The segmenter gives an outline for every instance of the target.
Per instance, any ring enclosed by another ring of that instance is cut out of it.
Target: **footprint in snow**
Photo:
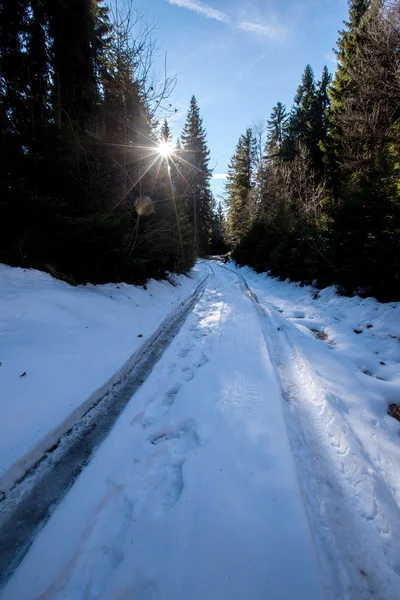
[[[163,397],[161,403],[156,404],[151,403],[145,411],[138,414],[132,419],[131,424],[133,426],[139,423],[145,430],[151,426],[159,419],[167,415],[177,396],[181,388],[181,384],[177,383],[168,390]]]
[[[195,365],[196,368],[200,368],[206,364],[209,360],[205,354],[203,353],[202,352],[201,356],[198,361]]]
[[[177,354],[179,358],[186,358],[186,357],[189,353],[191,349],[192,348],[186,347],[179,350],[178,350]]]
[[[183,379],[187,382],[188,382],[192,380],[194,376],[194,373],[191,367],[184,367],[183,369],[182,367]]]
[[[179,393],[181,387],[181,383],[177,383],[169,389],[166,393],[164,397],[163,403],[166,405],[171,406],[174,402],[178,393]]]
[[[188,452],[196,448],[199,444],[199,437],[190,421],[166,426],[151,435],[148,439],[149,445],[146,453],[147,458],[138,462],[135,466],[130,486],[135,496],[135,508],[137,515],[144,513],[158,517],[177,503],[182,493],[184,487],[183,468]]]
[[[155,433],[149,438],[149,442],[153,445],[157,445],[174,439],[184,440],[188,448],[199,446],[199,439],[197,433],[190,422],[184,422],[177,425],[166,427]]]
[[[212,330],[210,327],[198,327],[196,331],[196,337],[199,339],[209,336],[211,334]]]

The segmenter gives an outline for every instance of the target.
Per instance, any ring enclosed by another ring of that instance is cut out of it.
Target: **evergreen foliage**
[[[191,220],[194,232],[194,247],[196,256],[200,256],[208,253],[210,248],[212,228],[212,208],[213,200],[210,187],[211,173],[209,166],[210,152],[207,145],[206,134],[196,98],[193,95],[181,136],[182,150],[180,155],[182,159],[181,164],[183,178],[186,183],[186,191],[185,195],[189,217]]]
[[[194,263],[193,228],[187,214],[188,186],[181,178],[177,152],[168,160],[158,152],[159,141],[173,140],[167,120],[158,131],[157,110],[161,109],[172,88],[172,82],[167,79],[157,86],[151,78],[152,42],[145,27],[140,28],[141,14],[109,10],[98,0],[14,0],[0,3],[0,239],[0,260],[9,264],[44,269],[73,283],[142,280],[150,276],[162,276],[166,270],[186,272]],[[210,202],[208,160],[204,131],[198,119],[198,131],[203,147],[204,187],[199,208],[199,229],[203,246],[206,239],[204,231],[211,228],[211,213],[204,200],[205,193]],[[194,154],[191,169],[197,170],[198,157]]]
[[[165,119],[161,128],[161,135],[160,135],[162,143],[168,144],[172,143],[172,133],[169,125],[167,120]]]
[[[286,112],[286,107],[279,101],[273,109],[268,122],[268,136],[266,150],[269,161],[273,161],[277,159],[285,159],[285,156],[283,146],[284,141],[286,141],[287,125],[288,116]]]
[[[274,109],[268,123],[268,137],[265,150],[266,169],[264,173],[260,209],[253,224],[249,227],[247,216],[237,210],[234,181],[243,181],[240,198],[247,198],[252,190],[252,183],[242,178],[242,166],[237,160],[230,165],[229,220],[235,222],[236,236],[231,237],[234,258],[242,264],[249,264],[260,270],[271,270],[273,274],[309,282],[317,279],[320,285],[335,283],[346,293],[372,294],[381,299],[400,299],[400,60],[398,51],[400,40],[400,4],[375,0],[349,0],[349,21],[339,34],[337,54],[338,66],[333,82],[326,67],[320,80],[316,84],[311,66],[306,67],[289,116],[280,102]]]
[[[225,254],[228,250],[228,244],[226,243],[227,231],[227,225],[226,218],[221,202],[219,202],[218,205],[213,207],[212,233],[211,250],[211,255],[218,255]]]
[[[252,193],[254,186],[253,172],[254,160],[254,140],[252,131],[249,127],[244,135],[241,135],[237,145],[235,153],[232,158],[229,165],[226,189],[227,189],[229,211],[228,224],[228,233],[230,242],[234,245],[246,234],[252,222],[254,214],[252,199]]]
[[[349,18],[339,36],[336,52],[338,63],[333,81],[326,66],[317,82],[311,65],[306,65],[290,111],[281,103],[276,104],[266,125],[261,122],[241,136],[229,166],[226,190],[228,214],[214,201],[210,187],[210,154],[197,100],[192,96],[181,138],[174,143],[168,120],[160,120],[173,84],[168,78],[159,85],[151,79],[152,43],[140,27],[141,15],[108,10],[99,0],[10,0],[0,5],[0,260],[10,264],[44,269],[71,282],[133,280],[162,275],[167,270],[188,271],[197,256],[226,251],[228,241],[237,260],[281,276],[323,284],[336,283],[347,293],[370,293],[382,299],[400,299],[400,12],[399,3],[382,0],[349,0]],[[159,149],[167,143],[173,153],[168,158]]]

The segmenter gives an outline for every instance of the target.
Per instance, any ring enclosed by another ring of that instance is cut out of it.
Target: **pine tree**
[[[323,146],[325,164],[329,187],[332,191],[333,197],[337,202],[340,193],[340,166],[342,151],[342,146],[341,142],[342,134],[339,116],[346,98],[351,94],[352,82],[348,67],[348,62],[356,51],[359,39],[360,25],[364,16],[371,5],[371,0],[349,0],[349,21],[345,23],[345,28],[339,32],[336,54],[337,60],[337,69],[329,91],[331,106],[329,114],[330,126],[330,133],[329,138]]]
[[[28,87],[28,80],[26,54],[24,50],[24,43],[26,39],[28,0],[16,0],[12,2],[0,2],[0,91],[1,113],[1,132],[3,137],[12,134],[15,143],[18,137],[20,144],[25,133],[29,117],[28,107],[25,99]],[[8,155],[2,153],[2,159]]]
[[[170,144],[172,143],[172,133],[167,120],[165,119],[163,124],[161,128],[160,136],[163,143]]]
[[[98,90],[96,80],[96,64],[95,60],[96,36],[96,19],[98,15],[98,0],[47,0],[47,8],[49,16],[49,32],[52,40],[51,49],[51,60],[54,81],[53,98],[54,113],[56,121],[60,127],[62,123],[73,124],[83,131],[91,125],[95,115],[98,98]]]
[[[214,204],[213,209],[212,239],[211,248],[212,254],[224,254],[227,250],[227,245],[225,241],[226,223],[226,219],[221,202],[219,202]]]
[[[317,174],[321,177],[325,174],[324,155],[324,149],[330,128],[330,108],[331,104],[329,92],[332,79],[327,67],[325,66],[322,73],[321,80],[317,83],[316,104],[315,135],[318,145],[318,150],[315,151],[314,167]]]
[[[261,214],[268,167],[268,162],[266,149],[268,142],[268,132],[269,122],[262,119],[257,119],[253,124],[252,131],[253,135],[252,144],[252,163],[253,161],[252,174],[253,184],[251,194],[251,205],[250,212],[252,221],[256,220]]]
[[[283,148],[283,143],[284,141],[288,117],[286,111],[286,107],[280,101],[273,109],[268,122],[268,133],[266,150],[269,161],[284,159]]]
[[[182,156],[181,166],[184,177],[187,183],[186,198],[189,217],[193,224],[195,252],[197,256],[208,253],[211,239],[212,213],[212,197],[210,186],[211,172],[209,168],[210,153],[207,146],[206,135],[196,98],[192,96],[189,109],[181,137],[182,147],[181,158]]]
[[[46,4],[45,0],[31,0],[31,17],[28,22],[27,31],[28,44],[27,45],[27,66],[29,93],[30,114],[31,120],[31,134],[32,140],[36,140],[40,132],[46,127],[49,113],[49,80],[48,76],[49,64],[46,30],[47,25]]]
[[[400,114],[398,107],[398,96],[395,83],[398,79],[398,35],[392,13],[383,9],[381,2],[373,2],[360,20],[356,8],[362,6],[365,10],[365,4],[356,3],[350,14],[350,21],[359,24],[347,44],[341,44],[342,55],[341,74],[346,76],[345,85],[341,79],[336,80],[333,137],[335,164],[340,176],[339,183],[334,189],[336,203],[333,211],[333,241],[337,264],[337,278],[349,292],[361,287],[378,296],[389,293],[394,297],[400,297],[400,285],[396,274],[400,268],[400,200],[398,182],[398,170],[400,166],[400,154],[398,149]],[[339,82],[341,86],[337,94]]]
[[[302,82],[297,91],[288,124],[288,147],[293,149],[288,153],[292,155],[297,154],[300,144],[304,145],[307,149],[314,169],[320,170],[320,165],[322,161],[321,152],[319,145],[320,139],[321,105],[317,87],[315,83],[314,73],[310,65],[307,65],[302,77]]]
[[[177,174],[175,167],[175,162],[167,159],[162,160],[163,157],[161,157],[161,165],[157,165],[158,175],[158,179],[164,179],[167,185],[173,185],[176,191],[176,183],[172,182],[171,174],[174,179]],[[172,133],[168,123],[166,119],[165,119],[161,127],[159,137],[159,144],[164,145],[168,148],[168,152],[173,152],[172,139]]]
[[[314,73],[310,65],[307,65],[303,74],[301,84],[298,88],[290,114],[286,119],[280,133],[281,138],[279,156],[280,160],[292,161],[299,152],[301,146],[306,146],[309,155],[310,166],[321,179],[324,172],[323,145],[326,139],[328,131],[328,122],[330,103],[328,92],[331,79],[328,71],[325,66],[321,79],[315,84]],[[268,153],[271,157],[274,152],[273,148],[268,148]],[[271,119],[276,120],[277,115],[273,113]]]
[[[314,121],[313,123],[316,94],[315,81],[313,69],[310,65],[307,65],[302,76],[302,82],[297,91],[295,98],[293,110],[294,116],[292,126],[297,137],[308,145],[312,143],[313,129]]]
[[[147,181],[144,175],[148,170],[148,162],[145,158],[149,153],[147,146],[156,145],[157,138],[154,134],[149,110],[143,85],[136,73],[136,68],[138,60],[137,51],[130,39],[129,18],[123,13],[119,13],[116,9],[113,13],[112,32],[111,39],[105,43],[105,47],[100,58],[103,62],[102,73],[102,84],[103,90],[101,106],[103,118],[104,143],[109,145],[108,152],[112,154],[115,165],[120,167],[119,179],[120,191],[121,196],[131,201],[143,192],[143,188],[147,188]]]
[[[339,283],[344,291],[370,293],[381,299],[400,298],[400,206],[399,173],[400,169],[399,36],[400,4],[371,0],[350,0],[349,5],[349,19],[338,40],[338,68],[333,84],[326,66],[319,82],[315,84],[311,66],[305,69],[286,128],[280,128],[280,111],[275,108],[271,116],[267,146],[268,161],[263,190],[263,209],[254,224],[247,231],[243,224],[243,199],[246,195],[237,193],[239,180],[235,180],[238,148],[230,167],[230,201],[237,200],[231,206],[230,217],[237,232],[233,257],[242,264],[249,264],[258,270],[271,269],[274,274],[307,281],[317,278],[322,285]],[[250,189],[245,182],[243,189]]]
[[[107,7],[100,6],[100,0],[8,0],[0,3],[0,211],[0,258],[4,262],[49,270],[53,274],[75,282],[143,279],[151,275],[162,275],[166,269],[186,271],[193,263],[191,228],[187,223],[185,206],[174,192],[174,174],[165,163],[161,165],[156,149],[159,138],[155,124],[155,110],[151,109],[144,69],[148,69],[153,45],[145,31],[139,43],[133,38],[130,25],[136,16],[114,10],[111,23]]]
[[[227,201],[229,209],[228,222],[229,235],[231,244],[234,246],[242,239],[250,227],[252,219],[252,208],[251,193],[253,189],[253,138],[252,131],[249,127],[244,135],[240,136],[235,153],[232,157],[228,169],[228,173],[226,189],[227,191]]]
[[[23,48],[26,38],[28,1],[24,0],[16,0],[7,2],[0,2],[0,164],[0,247],[3,257],[3,262],[11,262],[14,253],[18,254],[18,259],[23,263],[25,254],[23,244],[28,229],[24,209],[30,201],[29,184],[27,184],[27,170],[30,170],[30,161],[24,150],[29,129],[30,113],[26,99],[28,91],[28,79],[26,53]],[[13,253],[12,248],[16,249]]]

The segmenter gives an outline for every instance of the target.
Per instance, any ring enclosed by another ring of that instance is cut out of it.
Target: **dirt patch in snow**
[[[400,422],[400,407],[398,404],[392,403],[388,405],[388,414]]]

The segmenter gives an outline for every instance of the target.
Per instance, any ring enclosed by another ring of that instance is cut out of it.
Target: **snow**
[[[230,266],[237,274],[245,278],[265,313],[266,335],[288,404],[287,421],[313,535],[322,562],[328,570],[335,564],[335,579],[340,583],[339,598],[367,598],[398,599],[400,592],[400,565],[398,555],[400,535],[400,473],[398,467],[400,460],[400,424],[386,413],[390,402],[400,403],[400,303],[382,304],[371,298],[348,298],[339,296],[333,287],[320,291],[287,281],[283,282],[247,268]],[[325,341],[316,337],[316,331],[326,337]]]
[[[387,414],[388,405],[393,402],[400,404],[400,302],[380,303],[373,298],[345,297],[338,295],[333,286],[320,291],[308,286],[300,287],[297,283],[281,282],[264,274],[259,275],[247,268],[236,268],[236,272],[243,275],[262,303],[276,308],[295,339],[296,345],[302,348],[315,375],[319,377],[319,385],[323,385],[333,394],[344,397],[346,414],[366,445],[369,453],[379,454],[379,462],[387,459],[395,463],[400,456],[397,452],[393,457],[392,445],[399,449],[400,425]],[[381,471],[391,483],[396,500],[400,505],[400,472],[388,466]],[[325,342],[315,337],[317,332],[326,338]],[[383,445],[379,451],[375,444]]]
[[[0,600],[137,600],[235,599],[272,600],[399,600],[400,566],[398,547],[400,536],[400,424],[386,413],[389,402],[400,403],[400,303],[379,304],[377,300],[339,297],[333,287],[321,291],[278,280],[249,269],[215,263],[199,263],[197,277],[211,273],[203,296],[148,378],[131,399],[113,429],[37,537],[17,571],[0,593]],[[109,355],[97,358],[105,368],[127,325],[113,318],[108,331]],[[113,300],[108,298],[109,285],[95,289],[78,291],[108,301],[94,326],[98,329]],[[24,302],[29,320],[39,322],[40,303]],[[22,338],[8,333],[19,355]],[[71,321],[83,304],[78,300],[70,308]],[[140,328],[144,335],[149,312],[143,310]],[[166,297],[167,284],[161,284],[156,303]],[[43,281],[37,281],[37,296],[45,297]],[[62,339],[67,330],[57,331],[53,320],[53,336]],[[130,338],[137,336],[137,319],[132,326]],[[80,374],[82,359],[70,367]]]
[[[127,406],[112,431],[38,536],[19,568],[0,594],[1,599],[137,599],[180,600],[228,599],[322,600],[326,583],[321,578],[286,429],[280,390],[268,353],[259,319],[250,299],[241,291],[236,275],[215,268],[217,274],[210,279],[203,297],[146,381]]]
[[[145,287],[125,284],[92,285],[73,287],[42,272],[0,265],[0,490],[5,492],[72,425],[87,408],[93,396],[152,334],[167,315],[193,292],[205,269],[200,265],[190,277],[175,277],[176,287],[165,281],[149,281]]]

